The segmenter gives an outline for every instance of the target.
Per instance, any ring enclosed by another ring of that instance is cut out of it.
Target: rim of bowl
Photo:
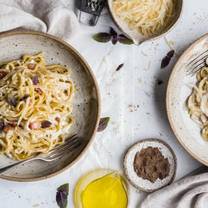
[[[182,54],[173,68],[169,78],[168,83],[166,94],[166,109],[168,118],[170,125],[171,128],[174,134],[181,145],[192,157],[201,163],[207,166],[208,166],[208,161],[202,159],[196,154],[192,152],[193,151],[189,149],[183,141],[182,137],[177,133],[177,127],[175,127],[174,122],[172,118],[173,116],[171,112],[171,99],[170,101],[171,93],[171,86],[174,80],[173,79],[174,76],[177,71],[178,70],[179,70],[178,66],[181,64],[185,56],[198,44],[205,39],[208,38],[208,33],[207,33],[194,41]]]
[[[101,102],[100,93],[97,81],[93,72],[91,68],[83,56],[72,46],[71,45],[60,38],[57,37],[46,33],[34,31],[30,31],[24,30],[22,31],[12,31],[4,32],[0,33],[0,39],[5,37],[19,35],[33,35],[42,36],[53,40],[65,46],[66,50],[73,54],[78,60],[86,71],[90,73],[89,74],[94,83],[97,99],[97,110],[96,121],[94,127],[94,129],[90,137],[89,141],[80,153],[71,163],[67,165],[63,168],[46,176],[42,176],[27,178],[19,178],[19,177],[0,175],[0,179],[3,179],[11,181],[22,182],[33,182],[48,179],[62,173],[71,167],[83,157],[83,156],[87,151],[91,145],[95,138],[95,134],[96,134],[100,118],[101,106]]]
[[[172,22],[164,31],[165,32],[163,32],[158,35],[156,35],[152,37],[146,39],[142,41],[137,44],[133,43],[136,45],[139,45],[145,42],[157,40],[158,39],[165,36],[166,35],[174,29],[181,18],[182,17],[184,2],[184,0],[176,0],[179,1],[179,9],[176,16],[175,21]],[[107,0],[107,4],[108,10],[113,21],[119,29],[122,32],[128,37],[131,39],[132,39],[122,28],[115,18],[113,13],[111,9],[110,8],[110,3],[114,0]]]
[[[176,175],[177,167],[177,158],[174,151],[173,150],[168,143],[167,143],[160,139],[154,138],[146,138],[148,139],[143,139],[133,144],[133,145],[128,148],[123,159],[123,163],[124,173],[127,179],[132,186],[138,190],[140,190],[147,193],[151,193],[155,191],[159,190],[171,184],[174,180]],[[126,159],[129,153],[130,152],[131,152],[134,147],[139,144],[143,143],[146,142],[153,142],[160,143],[167,147],[173,156],[174,163],[174,167],[175,166],[173,175],[170,180],[167,184],[159,188],[155,189],[146,189],[140,186],[135,184],[131,179],[131,177],[127,174],[126,169]]]

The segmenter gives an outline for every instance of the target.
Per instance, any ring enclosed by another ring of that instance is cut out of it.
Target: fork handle
[[[27,163],[25,162],[31,161],[31,159],[27,159],[29,160],[20,161],[16,163],[6,166],[7,167],[0,168],[0,174],[1,174],[9,170],[10,169],[11,169],[16,166],[22,164]]]

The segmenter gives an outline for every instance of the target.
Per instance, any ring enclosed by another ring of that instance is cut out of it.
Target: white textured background
[[[105,11],[97,26],[93,28],[82,26],[82,33],[78,34],[70,43],[81,52],[91,66],[98,80],[102,96],[102,115],[111,117],[110,123],[107,129],[103,132],[97,134],[94,144],[81,160],[69,170],[53,178],[43,181],[31,183],[19,183],[0,180],[0,208],[56,208],[57,206],[55,201],[56,189],[59,185],[68,182],[70,186],[69,203],[70,208],[74,207],[72,201],[73,189],[78,178],[83,174],[98,167],[115,169],[122,171],[122,161],[123,155],[128,147],[140,139],[151,137],[162,139],[171,145],[177,156],[178,161],[177,178],[181,177],[200,165],[191,158],[179,144],[169,127],[165,109],[165,92],[168,78],[175,61],[186,48],[190,44],[199,37],[208,32],[208,0],[184,0],[184,8],[181,20],[173,31],[164,38],[151,42],[146,42],[139,46],[127,46],[118,44],[114,46],[110,43],[102,44],[95,42],[91,37],[95,32],[108,31],[109,26],[113,24]],[[170,45],[176,51],[176,55],[169,66],[164,69],[160,69],[161,60],[170,49]],[[142,193],[137,193],[132,187],[130,190],[130,201],[129,208],[138,207],[143,195]],[[116,67],[123,62],[124,66],[120,71],[116,72]],[[157,84],[157,79],[165,81],[161,86]]]

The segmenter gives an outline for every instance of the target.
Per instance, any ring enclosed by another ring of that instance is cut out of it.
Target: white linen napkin
[[[46,32],[67,40],[77,33],[79,29],[78,21],[73,11],[73,4],[68,4],[67,8],[63,1],[59,0],[0,0],[0,32],[1,32],[18,28],[22,28],[26,29],[31,30]]]
[[[147,197],[142,203],[140,207],[141,208],[207,208],[208,206],[208,173],[198,174],[200,175],[191,176],[187,177],[166,187],[147,196]]]

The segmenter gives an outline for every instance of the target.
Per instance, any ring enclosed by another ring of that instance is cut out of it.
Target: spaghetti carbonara
[[[127,24],[130,29],[132,30],[136,30],[143,35],[147,37],[149,37],[160,34],[164,29],[170,25],[172,21],[175,14],[176,6],[175,0],[113,0],[113,9],[117,17],[118,17]]]
[[[200,125],[202,137],[206,140],[208,140],[208,67],[204,67],[198,72],[196,76],[197,78],[197,83],[193,88],[191,95],[188,97],[187,104],[188,112],[191,118]]]
[[[25,55],[20,59],[12,61],[5,64],[1,65],[0,70],[0,152],[16,160],[22,160],[34,156],[39,153],[46,153],[52,149],[57,145],[63,143],[66,137],[73,120],[71,114],[72,110],[71,103],[73,92],[73,85],[70,79],[70,70],[61,65],[46,65],[44,58],[42,53],[33,56]]]

